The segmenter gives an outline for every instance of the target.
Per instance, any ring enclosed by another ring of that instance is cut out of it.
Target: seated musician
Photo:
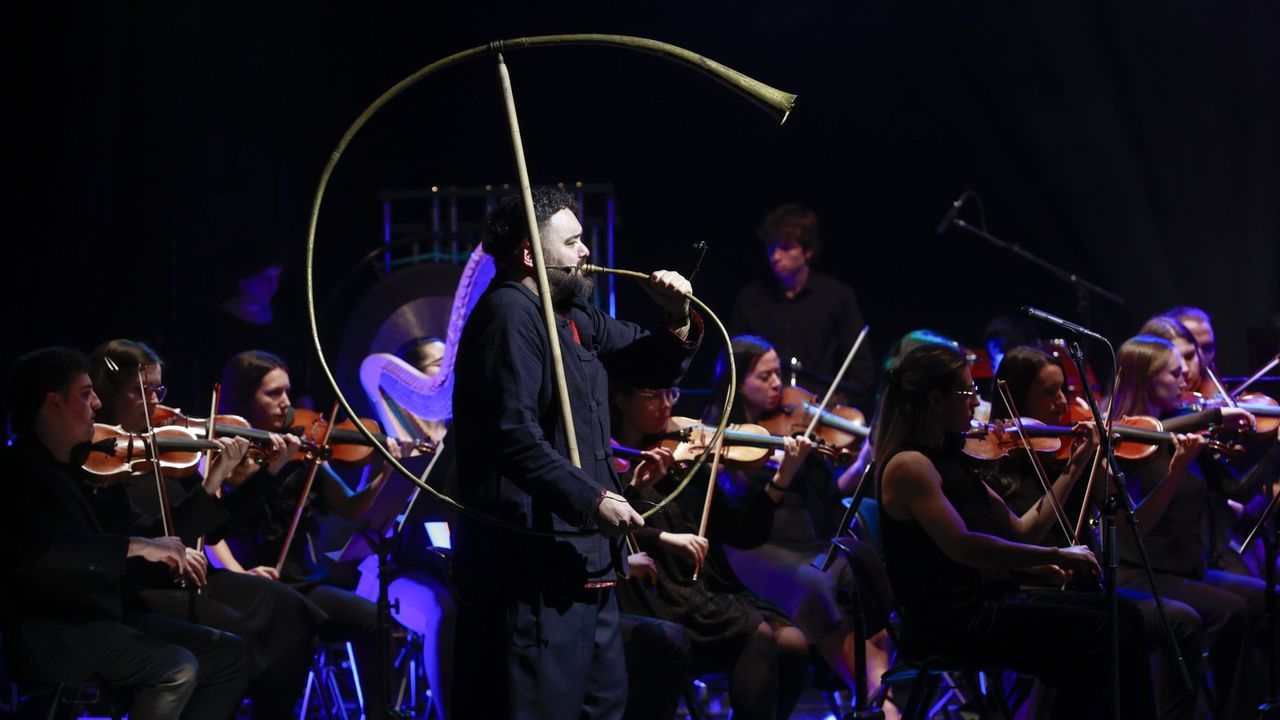
[[[1238,451],[1229,457],[1211,450],[1204,453],[1198,460],[1200,470],[1213,479],[1210,484],[1208,527],[1213,542],[1207,560],[1209,568],[1262,577],[1265,564],[1263,544],[1258,542],[1243,556],[1237,551],[1267,505],[1268,499],[1260,490],[1267,483],[1275,483],[1280,477],[1280,441],[1275,433],[1238,433],[1230,440]],[[1227,404],[1211,377],[1213,373],[1211,356],[1206,355],[1200,344],[1201,337],[1212,346],[1215,338],[1207,314],[1194,308],[1177,308],[1198,329],[1198,335],[1172,315],[1157,316],[1148,320],[1138,333],[1163,338],[1171,342],[1186,364],[1186,390],[1183,394],[1184,406],[1177,412],[1190,413],[1211,406]],[[1229,488],[1250,488],[1253,499],[1243,498],[1243,491],[1230,497],[1215,490],[1219,486]]]
[[[143,609],[132,580],[148,566],[161,566],[199,585],[205,570],[184,545],[223,517],[210,493],[196,491],[174,513],[177,526],[187,537],[158,537],[157,524],[135,512],[120,484],[97,489],[90,487],[82,470],[100,402],[91,384],[89,359],[75,349],[45,348],[20,357],[12,367],[8,387],[17,439],[0,453],[0,597],[7,664],[20,681],[51,684],[93,682],[129,691],[128,716],[137,719],[205,718],[225,720],[233,716],[251,676],[251,649],[239,636]]]
[[[1044,502],[1019,517],[966,466],[959,449],[959,433],[968,429],[978,400],[964,353],[946,343],[917,346],[891,368],[874,431],[883,543],[889,580],[902,612],[900,635],[903,652],[914,659],[940,655],[982,666],[995,666],[1035,675],[1056,688],[1053,718],[1103,717],[1110,711],[1106,688],[1109,663],[1107,599],[1099,593],[1019,592],[1008,571],[1042,568],[1064,578],[1069,573],[1100,573],[1097,561],[1086,546],[1057,547],[1037,545],[1056,520]],[[1120,702],[1124,718],[1154,718],[1141,616],[1129,603],[1120,603]]]
[[[1194,686],[1189,688],[1181,681],[1175,658],[1166,647],[1166,634],[1149,587],[1120,588],[1120,594],[1134,604],[1143,615],[1148,647],[1159,655],[1159,671],[1154,677],[1159,717],[1167,719],[1196,717],[1199,694],[1204,630],[1198,613],[1184,603],[1163,597],[1165,613]],[[995,379],[1006,382],[1021,417],[1049,425],[1062,425],[1069,403],[1064,393],[1065,374],[1057,357],[1037,347],[1022,346],[1009,349]],[[1021,451],[998,460],[986,462],[981,469],[982,477],[1005,501],[1016,515],[1025,513],[1044,497],[1044,490],[1027,455]],[[1088,442],[1076,442],[1068,458],[1045,453],[1038,454],[1047,477],[1053,483],[1062,482],[1065,474],[1075,483],[1063,507],[1073,536],[1078,523],[1096,443],[1090,437]],[[1011,417],[1008,408],[998,396],[993,403],[992,419],[997,422]],[[1100,552],[1092,526],[1085,524],[1079,541]],[[1062,531],[1054,528],[1045,539],[1064,544]],[[1043,585],[1048,579],[1027,576],[1023,582]],[[1103,495],[1096,485],[1091,508],[1097,508],[1097,499]],[[1061,442],[1073,443],[1072,436],[1066,436]]]
[[[301,440],[293,434],[283,434],[288,449],[281,459],[266,464],[229,493],[229,501],[243,493],[236,507],[246,508],[228,524],[227,542],[209,548],[223,565],[237,572],[261,572],[295,588],[326,615],[317,632],[323,641],[359,640],[356,651],[364,658],[361,682],[371,681],[375,664],[373,635],[377,627],[376,605],[353,592],[360,578],[355,562],[333,562],[318,544],[319,520],[316,514],[327,511],[352,520],[367,512],[388,476],[388,467],[380,468],[354,493],[325,463],[320,467],[303,506],[300,519],[283,562],[279,563],[308,473],[307,461],[289,459],[301,446]],[[291,388],[288,368],[280,357],[261,351],[249,350],[231,357],[222,376],[222,411],[245,417],[253,427],[276,432],[287,432],[292,417]],[[400,452],[394,441],[390,441],[392,453]]]
[[[1264,637],[1262,604],[1263,583],[1257,579],[1206,568],[1207,549],[1201,531],[1210,488],[1226,496],[1247,499],[1257,490],[1257,477],[1230,478],[1209,470],[1214,462],[1204,451],[1205,437],[1177,434],[1175,444],[1158,447],[1153,456],[1135,461],[1120,461],[1144,536],[1148,554],[1162,594],[1192,607],[1201,616],[1209,652],[1209,667],[1218,717],[1244,717],[1253,711],[1262,699],[1261,659],[1257,652]],[[1181,405],[1181,394],[1186,388],[1186,363],[1173,344],[1161,337],[1142,335],[1127,340],[1118,350],[1120,381],[1112,409],[1117,417],[1140,415],[1162,418],[1165,430],[1183,434],[1212,425],[1238,428],[1252,426],[1253,416],[1236,408],[1219,408],[1173,417]],[[1145,591],[1148,583],[1137,552],[1128,534],[1120,532],[1121,586]]]
[[[837,477],[828,461],[811,453],[796,471],[795,479],[786,490],[771,486],[771,470],[731,471],[736,493],[764,489],[779,503],[764,543],[752,548],[727,550],[733,566],[748,588],[773,602],[790,615],[824,659],[850,688],[855,687],[853,635],[854,620],[847,602],[839,597],[859,579],[870,585],[866,610],[876,607],[880,612],[868,612],[869,627],[867,676],[869,687],[876,687],[888,666],[887,635],[883,632],[891,599],[879,556],[871,546],[853,539],[858,568],[851,567],[842,554],[826,572],[812,564],[829,549],[844,510],[841,501],[861,475],[856,464]],[[740,379],[734,406],[729,412],[730,422],[759,422],[780,409],[782,387],[779,355],[765,339],[754,336],[739,336],[732,339],[732,350]],[[717,389],[729,382],[726,357],[718,365]],[[707,415],[719,417],[718,407]]]
[[[206,587],[198,594],[178,589],[165,577],[152,577],[139,594],[149,611],[195,620],[207,626],[237,634],[250,643],[255,654],[254,677],[250,690],[255,718],[275,718],[291,714],[303,690],[314,649],[316,625],[325,615],[293,588],[272,580],[273,567],[256,573],[240,573],[219,569],[210,570]],[[146,344],[118,338],[99,345],[90,356],[95,386],[103,402],[98,421],[119,426],[129,433],[145,433],[149,425],[147,415],[165,398],[164,367],[158,355]],[[222,482],[241,461],[249,442],[243,438],[221,437],[215,441],[225,449],[216,454],[205,479],[197,473],[184,477],[169,473],[165,478],[170,504],[178,505],[190,493]],[[154,475],[149,472],[130,477],[123,482],[132,503],[154,517],[161,511]],[[273,433],[270,440],[277,456],[285,452],[285,442]],[[203,565],[206,561],[202,550],[187,548],[192,560]],[[219,541],[222,527],[210,532],[207,541]],[[139,367],[143,368],[143,384],[137,382]],[[237,512],[233,502],[227,511]]]
[[[705,538],[698,535],[707,488],[707,470],[702,471],[680,494],[634,533],[640,548],[652,558],[656,569],[643,585],[634,580],[619,587],[619,603],[623,612],[666,619],[683,625],[692,645],[692,672],[697,675],[720,671],[728,675],[734,718],[785,718],[791,713],[804,686],[808,667],[808,642],[782,609],[748,590],[736,576],[724,552],[724,545],[747,547],[761,544],[767,537],[773,509],[810,452],[810,441],[787,437],[784,456],[769,489],[757,486],[736,504],[718,486],[714,492]],[[610,394],[615,438],[626,447],[641,448],[653,443],[665,431],[678,390],[674,388],[638,388],[627,382],[613,381]],[[644,509],[672,492],[683,475],[684,467],[673,464],[671,450],[658,447],[636,462],[623,480],[630,484],[625,494],[635,507]]]

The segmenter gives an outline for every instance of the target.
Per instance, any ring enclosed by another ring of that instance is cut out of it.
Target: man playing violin
[[[573,467],[568,452],[535,279],[533,255],[520,196],[505,197],[489,215],[484,246],[497,265],[497,276],[472,311],[459,344],[453,400],[458,497],[469,508],[539,534],[509,530],[464,513],[459,520],[454,553],[459,606],[454,702],[479,717],[620,717],[626,700],[626,675],[612,584],[627,571],[620,534],[643,525],[643,518],[623,499],[610,455],[606,366],[644,365],[669,386],[681,377],[701,337],[701,320],[688,308],[689,281],[669,270],[654,273],[644,287],[666,314],[666,324],[652,333],[612,318],[586,303],[591,281],[572,269],[588,259],[573,198],[561,189],[535,188],[533,198],[549,280],[582,467]],[[553,537],[550,532],[587,533]]]
[[[254,573],[234,572],[225,560],[222,568],[207,572],[199,594],[180,589],[152,574],[148,582],[141,583],[140,598],[149,611],[171,615],[237,634],[251,644],[255,660],[250,691],[255,718],[275,718],[291,713],[305,683],[322,612],[292,587],[275,581],[274,567],[256,568]],[[90,356],[95,385],[104,401],[98,419],[132,433],[145,433],[149,427],[148,416],[165,397],[164,367],[159,356],[144,343],[118,338],[99,345]],[[203,479],[197,473],[186,477],[165,474],[169,502],[177,508],[195,493],[217,494],[223,483],[240,464],[250,443],[242,437],[216,437],[213,441],[220,446]],[[161,510],[154,474],[146,471],[123,480],[130,502],[155,517]],[[286,460],[289,444],[279,434],[269,433],[262,461],[267,464]],[[250,498],[232,493],[220,501],[231,516],[246,512],[237,504]],[[219,525],[204,538],[209,547],[226,550],[221,537],[226,527]],[[205,551],[187,546],[189,560],[203,569],[207,566]],[[242,463],[257,469],[252,461]]]
[[[250,649],[244,640],[232,634],[142,610],[131,581],[137,565],[161,565],[197,583],[203,579],[203,565],[193,560],[180,537],[161,537],[130,517],[126,499],[124,515],[106,512],[82,480],[83,445],[93,438],[95,412],[101,407],[89,376],[90,364],[83,354],[66,348],[45,348],[20,357],[12,368],[9,389],[18,441],[0,452],[0,473],[4,497],[0,499],[0,558],[3,575],[4,632],[8,666],[28,682],[73,683],[92,681],[129,688],[134,694],[128,710],[131,718],[230,718],[250,677]]]

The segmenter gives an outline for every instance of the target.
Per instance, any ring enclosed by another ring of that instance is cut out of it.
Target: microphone
[[[1095,332],[1071,322],[1030,306],[1022,306],[1021,312],[1031,318],[1057,327],[1078,336],[1084,336],[1096,339],[1106,343],[1108,342],[1106,338]]]
[[[943,235],[955,219],[971,193],[971,191],[965,191],[957,200],[953,202],[950,208],[942,220],[937,227],[936,232],[939,235]]]

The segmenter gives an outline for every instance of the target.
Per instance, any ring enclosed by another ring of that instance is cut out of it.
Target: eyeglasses
[[[150,384],[143,386],[148,398],[149,397],[154,394],[157,402],[162,402],[166,396],[167,392],[167,387],[164,385],[158,385]]]
[[[674,404],[678,399],[680,395],[680,390],[677,386],[667,389],[654,389],[636,390],[633,395],[642,400],[649,402],[656,402],[665,399]]]
[[[951,389],[948,391],[965,397],[979,397],[978,386],[975,384],[971,385],[969,389]]]

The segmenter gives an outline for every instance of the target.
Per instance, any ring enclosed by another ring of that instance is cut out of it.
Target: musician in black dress
[[[1020,592],[1009,576],[1009,571],[1040,569],[1061,578],[1070,573],[1100,573],[1094,554],[1086,546],[1055,547],[1032,544],[1045,536],[1055,519],[1044,502],[1019,517],[963,463],[958,434],[969,427],[978,399],[964,354],[949,345],[929,344],[910,351],[890,371],[875,431],[883,544],[889,579],[902,614],[901,650],[913,659],[941,655],[980,665],[997,666],[1035,675],[1055,686],[1054,718],[1103,717],[1107,712],[1108,616],[1103,595],[1061,592]],[[1140,614],[1129,603],[1121,602],[1120,699],[1124,718],[1155,717]],[[1069,487],[1055,487],[1063,500]]]

